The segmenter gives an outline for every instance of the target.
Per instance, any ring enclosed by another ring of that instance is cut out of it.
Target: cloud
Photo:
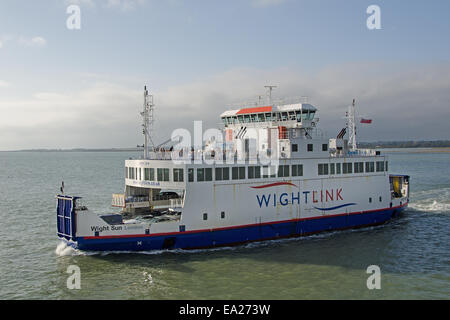
[[[5,46],[9,43],[13,43],[26,47],[42,47],[46,46],[47,42],[47,41],[44,37],[40,36],[29,37],[21,35],[15,35],[9,34],[7,35],[2,35],[0,38],[0,47]]]
[[[203,120],[203,130],[219,127],[221,113],[226,110],[240,108],[231,104],[241,101],[257,100],[258,95],[264,94],[264,85],[272,84],[279,87],[273,91],[274,98],[290,96],[309,96],[309,101],[319,109],[319,127],[330,136],[335,136],[345,124],[344,116],[348,105],[356,97],[358,114],[366,118],[373,119],[373,124],[358,127],[358,136],[361,141],[450,139],[450,129],[447,122],[450,117],[450,64],[441,64],[411,67],[376,63],[361,63],[327,67],[315,73],[307,73],[297,69],[287,69],[263,70],[247,68],[234,69],[193,82],[169,87],[153,92],[155,104],[155,142],[161,142],[169,138],[173,129],[182,128],[192,130],[194,120]],[[0,113],[9,115],[0,119],[0,150],[48,147],[130,147],[142,142],[140,111],[142,107],[142,88],[100,81],[94,76],[91,84],[83,90],[72,92],[39,92],[30,97],[17,100],[0,100]]]
[[[11,86],[10,85],[8,82],[0,80],[0,88],[2,88],[3,86],[3,88]]]

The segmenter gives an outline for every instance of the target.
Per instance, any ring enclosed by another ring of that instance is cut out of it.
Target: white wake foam
[[[419,191],[411,194],[411,199],[409,207],[415,210],[427,212],[432,212],[441,213],[450,212],[450,188],[440,188],[429,190]]]

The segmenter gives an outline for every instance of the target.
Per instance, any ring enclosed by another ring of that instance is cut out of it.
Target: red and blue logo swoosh
[[[275,186],[288,185],[296,187],[298,186],[294,184],[289,182],[276,182],[278,183],[273,183],[265,185],[258,186],[254,186],[250,188],[259,189],[273,187]]]

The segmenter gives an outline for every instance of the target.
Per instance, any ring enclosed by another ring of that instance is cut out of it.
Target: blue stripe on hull
[[[361,214],[354,214],[297,221],[259,225],[222,230],[217,230],[205,232],[191,233],[182,233],[178,234],[144,237],[108,238],[87,239],[81,238],[77,238],[77,246],[79,250],[104,251],[134,251],[170,249],[185,249],[206,248],[239,244],[248,242],[291,237],[295,237],[327,231],[354,228],[372,225],[382,224],[392,218],[394,214],[404,210],[405,206],[401,208],[395,208]]]

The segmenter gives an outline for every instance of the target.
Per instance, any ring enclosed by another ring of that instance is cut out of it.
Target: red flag
[[[364,123],[368,124],[372,123],[372,120],[370,119],[366,119],[362,118],[360,122],[360,123]]]

